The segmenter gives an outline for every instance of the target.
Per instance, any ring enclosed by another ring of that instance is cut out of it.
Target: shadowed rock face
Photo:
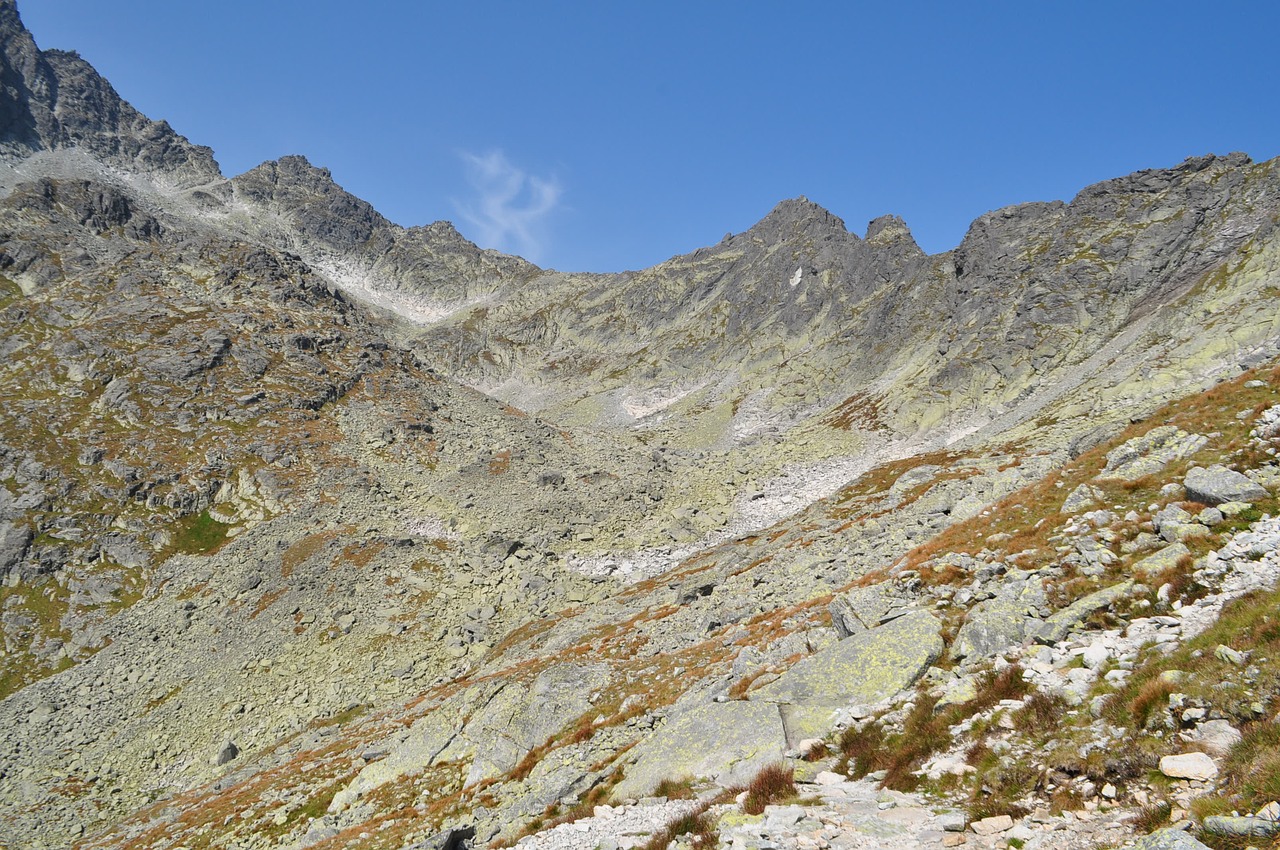
[[[221,175],[210,148],[192,145],[163,121],[151,121],[119,97],[110,84],[74,52],[40,50],[22,25],[14,0],[0,0],[0,144],[11,151],[34,151],[76,148],[87,150],[105,162],[132,171],[162,175],[177,185],[198,185],[219,179]]]

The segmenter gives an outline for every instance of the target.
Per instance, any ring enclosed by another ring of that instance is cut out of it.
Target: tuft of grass
[[[1037,691],[1029,696],[1022,707],[1013,714],[1014,725],[1021,733],[1040,738],[1050,737],[1061,726],[1062,718],[1068,708],[1066,700],[1061,695]]]
[[[860,729],[846,729],[839,742],[841,756],[835,768],[857,779],[877,770],[887,771],[882,786],[895,790],[908,791],[915,789],[920,779],[914,773],[931,755],[946,749],[952,742],[951,727],[972,716],[993,707],[1003,700],[1021,699],[1031,691],[1031,686],[1023,679],[1021,666],[1012,665],[997,673],[989,672],[980,679],[974,700],[935,713],[937,698],[926,694],[918,695],[901,732],[889,733],[879,721],[872,721]],[[1055,705],[1044,707],[1045,712],[1057,710]]]
[[[1179,688],[1174,684],[1154,677],[1142,684],[1135,693],[1120,692],[1109,698],[1104,705],[1103,711],[1106,718],[1117,725],[1144,728],[1153,718],[1153,713],[1164,710],[1168,704],[1168,697]]]
[[[1138,811],[1135,818],[1132,822],[1135,834],[1142,835],[1148,834],[1171,823],[1172,805],[1167,801],[1160,801],[1144,807]]]
[[[757,679],[771,671],[766,667],[761,667],[745,675],[733,684],[728,691],[728,698],[735,700],[745,700],[750,689]]]
[[[684,836],[690,839],[690,846],[696,850],[711,850],[717,846],[718,838],[714,817],[708,812],[709,804],[702,804],[690,812],[673,819],[662,829],[653,835],[647,843],[643,845],[642,850],[667,850],[668,846],[678,838]]]
[[[768,805],[795,798],[798,794],[795,784],[793,769],[782,764],[768,764],[760,770],[748,785],[747,794],[742,806],[745,813],[754,815],[761,814]]]
[[[659,797],[665,797],[669,799],[694,799],[696,795],[693,790],[693,778],[683,778],[681,779],[662,779],[652,792],[652,796]]]

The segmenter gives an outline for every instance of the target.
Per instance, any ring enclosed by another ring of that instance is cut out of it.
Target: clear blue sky
[[[1144,168],[1173,166],[1188,155],[1243,150],[1260,161],[1280,154],[1280,119],[1275,86],[1280,77],[1280,4],[1217,2],[960,2],[859,4],[847,2],[475,2],[284,0],[19,0],[19,9],[40,46],[79,50],[138,108],[213,149],[226,175],[238,174],[265,160],[296,152],[330,169],[339,183],[402,225],[450,219],[470,238],[563,270],[612,271],[643,267],[746,229],[782,199],[806,194],[862,234],[869,219],[884,213],[901,214],[927,252],[954,248],[975,216],[1009,203],[1070,197],[1088,183]]]

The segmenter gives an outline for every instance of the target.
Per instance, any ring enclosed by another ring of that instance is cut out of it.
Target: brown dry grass
[[[791,799],[797,796],[793,769],[783,763],[765,765],[750,782],[742,806],[744,812],[751,815],[762,814],[766,806]]]

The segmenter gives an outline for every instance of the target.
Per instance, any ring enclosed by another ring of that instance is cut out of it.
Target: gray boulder
[[[881,626],[852,636],[800,661],[778,679],[754,692],[751,697],[753,701],[835,707],[853,704],[874,704],[911,685],[942,654],[941,624],[927,611],[914,611]]]
[[[1086,483],[1082,483],[1072,490],[1059,510],[1063,513],[1075,513],[1091,505],[1098,503],[1102,497],[1102,492],[1097,488]]]
[[[876,627],[906,613],[909,609],[907,601],[899,597],[893,586],[887,583],[853,589],[836,597],[828,606],[832,624],[841,640]]]
[[[1028,638],[1040,643],[1051,645],[1063,640],[1071,630],[1082,622],[1095,611],[1109,606],[1129,592],[1133,585],[1133,581],[1125,581],[1085,596],[1054,614],[1032,629]]]
[[[1260,485],[1241,474],[1220,465],[1214,465],[1207,468],[1194,468],[1190,470],[1184,480],[1188,498],[1194,501],[1209,505],[1215,505],[1231,502],[1251,502],[1270,497],[1269,493]]]
[[[1157,831],[1136,840],[1133,845],[1133,850],[1211,850],[1207,846],[1184,831],[1174,828]]]
[[[219,749],[214,760],[215,765],[220,766],[224,765],[235,759],[239,756],[240,750],[234,742],[226,741]]]
[[[1146,434],[1127,441],[1108,453],[1106,466],[1099,477],[1134,480],[1158,471],[1174,460],[1189,457],[1205,445],[1207,437],[1186,432],[1171,426],[1162,426],[1153,429]]]
[[[722,703],[702,703],[682,712],[641,742],[634,750],[634,763],[626,768],[624,780],[615,788],[614,797],[620,799],[639,797],[650,793],[662,779],[705,776],[723,785],[744,784],[764,765],[782,759],[786,746],[785,732],[777,706],[760,702],[731,701]]]
[[[0,522],[0,573],[5,572],[20,562],[25,555],[33,539],[33,530],[27,525],[16,525],[6,522]]]
[[[1178,542],[1165,547],[1134,564],[1133,569],[1134,574],[1141,576],[1148,576],[1155,575],[1169,568],[1176,566],[1178,561],[1184,556],[1191,554],[1190,550],[1184,543]]]
[[[952,653],[956,659],[983,659],[1023,642],[1032,626],[1040,624],[1036,612],[1046,601],[1041,581],[1033,578],[1003,589],[998,596],[980,603],[970,611],[953,644]]]
[[[1280,834],[1280,821],[1265,818],[1244,816],[1207,816],[1202,825],[1205,832],[1214,835],[1238,838],[1271,838]]]

